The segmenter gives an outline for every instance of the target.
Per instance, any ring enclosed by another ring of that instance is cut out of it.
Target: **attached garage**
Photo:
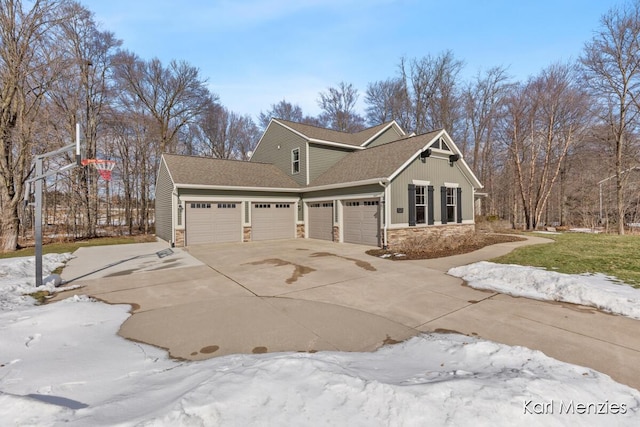
[[[308,233],[308,237],[312,238],[333,241],[333,202],[328,201],[326,202],[308,203],[308,225],[309,229]]]
[[[352,243],[375,246],[379,246],[379,231],[380,227],[379,214],[379,199],[365,199],[361,200],[348,200],[343,202],[343,234],[345,242]]]
[[[242,232],[241,203],[221,202],[186,202],[186,245],[190,245],[211,243],[238,242],[242,241]]]
[[[290,239],[295,237],[295,231],[296,227],[295,220],[295,215],[297,211],[294,203],[288,202],[261,202],[257,203],[252,203],[251,214],[251,241],[282,239]]]

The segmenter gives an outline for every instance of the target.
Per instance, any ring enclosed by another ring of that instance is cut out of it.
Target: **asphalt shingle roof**
[[[304,135],[309,138],[355,146],[359,146],[372,137],[382,129],[389,125],[389,123],[385,123],[354,133],[349,133],[328,129],[318,127],[306,124],[298,123],[280,119],[275,119],[279,122]]]
[[[263,163],[190,156],[163,154],[164,158],[175,184],[245,187],[272,188],[299,188],[298,184],[274,165]]]
[[[437,130],[432,132],[391,142],[349,154],[339,161],[310,184],[311,187],[361,181],[377,178],[386,178],[390,176],[397,170],[413,155],[425,146],[441,131]]]

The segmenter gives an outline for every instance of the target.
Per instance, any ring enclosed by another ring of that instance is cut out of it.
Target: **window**
[[[451,150],[444,140],[443,138],[440,138],[432,144],[431,145],[430,147],[433,148],[445,151],[451,151]]]
[[[415,197],[416,219],[416,223],[421,224],[426,223],[426,186],[416,185],[415,190]]]
[[[447,221],[448,223],[452,222],[456,222],[456,188],[446,187],[446,207]]]
[[[291,160],[292,164],[292,174],[298,174],[300,171],[300,150],[301,149],[297,148],[292,150]]]
[[[209,209],[211,208],[211,204],[209,203],[191,203],[190,206],[193,209]]]

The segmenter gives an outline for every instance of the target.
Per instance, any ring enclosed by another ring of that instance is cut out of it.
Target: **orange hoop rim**
[[[83,159],[81,162],[83,166],[92,165],[99,170],[105,170],[112,171],[115,166],[116,162],[112,160],[98,159]]]

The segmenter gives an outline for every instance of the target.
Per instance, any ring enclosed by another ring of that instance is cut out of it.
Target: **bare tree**
[[[355,109],[358,98],[358,90],[351,84],[340,82],[337,87],[329,87],[326,92],[321,92],[318,100],[318,104],[323,111],[319,118],[327,124],[332,129],[344,132],[356,132],[365,128],[364,119],[356,113]]]
[[[628,136],[637,127],[640,81],[640,2],[637,0],[624,6],[611,8],[601,19],[601,26],[592,40],[585,45],[585,50],[581,60],[584,71],[585,81],[597,101],[601,120],[609,127],[615,146],[616,201],[618,233],[624,234],[625,213],[624,190],[624,172],[629,166],[623,154],[628,145]]]
[[[140,101],[156,121],[156,130],[159,140],[159,152],[174,152],[177,142],[176,137],[182,129],[200,115],[206,106],[211,95],[205,86],[205,81],[200,78],[198,69],[184,62],[171,61],[168,67],[164,67],[159,59],[153,59],[147,63],[133,54],[126,52],[121,52],[118,56],[116,71],[115,75],[121,86],[126,92],[121,95],[125,104],[131,104],[135,98]]]
[[[473,149],[471,159],[472,169],[480,174],[481,180],[484,180],[483,165],[483,160],[487,160],[492,150],[492,144],[494,140],[496,127],[502,107],[503,100],[508,90],[508,77],[505,67],[493,67],[483,74],[478,73],[465,89],[462,96],[466,121],[471,130],[470,138]],[[463,154],[467,151],[463,146]]]
[[[365,101],[367,105],[366,109],[367,121],[372,126],[390,121],[395,119],[402,127],[407,121],[408,115],[407,106],[406,91],[402,79],[398,78],[391,78],[386,80],[370,83],[367,87]]]
[[[584,132],[589,123],[588,106],[588,96],[575,84],[574,75],[571,66],[561,65],[554,65],[542,71],[540,75],[513,88],[505,101],[506,108],[501,130],[501,138],[509,153],[515,176],[526,228],[532,230],[538,226],[552,189],[556,182],[569,148]]]
[[[305,118],[302,110],[300,106],[296,104],[291,104],[284,99],[276,104],[272,104],[270,110],[266,112],[261,112],[258,118],[259,120],[259,124],[264,131],[269,124],[272,118],[278,118],[294,122],[303,123]]]
[[[198,127],[193,136],[197,141],[197,153],[205,156],[226,159],[248,160],[251,149],[256,145],[259,138],[260,131],[249,115],[242,115],[229,111],[224,107],[212,101],[198,122]]]
[[[62,63],[56,56],[56,50],[51,48],[59,34],[58,25],[62,19],[60,8],[63,2],[58,1],[36,0],[29,3],[31,9],[26,9],[21,0],[0,0],[0,208],[2,212],[0,224],[3,251],[12,251],[18,247],[19,223],[18,207],[23,199],[24,184],[30,172],[31,154],[37,143],[35,139],[38,125],[38,113],[46,94],[54,80],[58,77]],[[44,143],[41,148],[47,148]]]
[[[408,102],[408,108],[411,112],[410,123],[404,124],[406,128],[417,133],[423,133],[440,128],[444,128],[454,134],[457,128],[455,125],[460,116],[460,96],[458,88],[458,76],[465,63],[456,59],[451,51],[447,51],[436,57],[429,56],[408,61],[404,58],[401,59],[400,68],[401,77],[406,91],[406,98]]]
[[[99,128],[103,123],[103,111],[109,102],[110,76],[113,55],[121,43],[111,32],[99,30],[91,12],[77,3],[69,3],[65,8],[68,19],[61,23],[62,37],[58,46],[69,65],[50,96],[63,118],[60,124],[53,124],[54,128],[59,126],[61,135],[75,135],[75,123],[81,123],[84,135],[85,158],[97,158],[99,149],[98,144]],[[99,213],[98,181],[96,171],[87,167],[79,171],[81,177],[80,202],[84,212],[84,237],[95,237]],[[101,157],[105,154],[103,149]]]

